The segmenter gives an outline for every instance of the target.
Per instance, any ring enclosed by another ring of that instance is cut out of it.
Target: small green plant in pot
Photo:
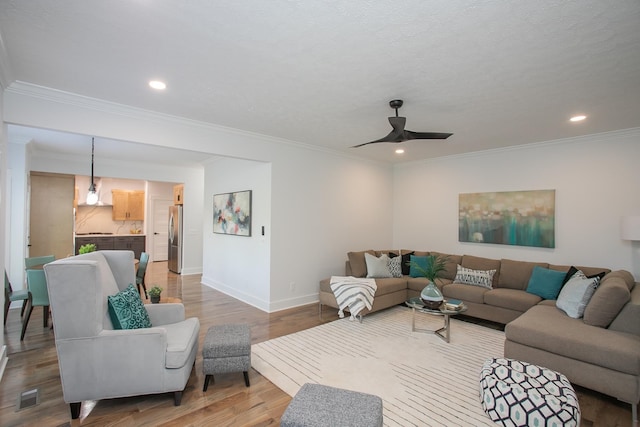
[[[149,297],[152,303],[159,303],[160,299],[161,293],[163,289],[157,286],[153,286],[148,292]]]
[[[91,243],[89,244],[85,244],[81,246],[80,247],[78,252],[80,253],[78,254],[84,254],[96,251],[97,250],[97,246],[95,244]]]
[[[442,293],[435,284],[435,280],[439,278],[442,273],[446,270],[446,264],[449,257],[436,255],[431,255],[426,257],[426,263],[419,263],[414,260],[409,263],[413,270],[430,281],[428,284],[422,291],[420,297],[425,306],[430,309],[438,309],[444,300]]]

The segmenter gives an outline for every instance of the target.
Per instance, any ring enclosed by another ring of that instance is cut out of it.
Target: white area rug
[[[252,346],[252,367],[293,397],[305,382],[316,383],[378,395],[384,400],[384,426],[494,426],[482,409],[479,396],[479,373],[486,358],[503,356],[504,333],[451,318],[451,342],[447,343],[434,335],[411,331],[411,309],[399,306],[365,316],[362,324],[345,318],[303,331],[264,342]],[[443,326],[443,318],[422,313],[416,313],[416,328],[437,329]]]

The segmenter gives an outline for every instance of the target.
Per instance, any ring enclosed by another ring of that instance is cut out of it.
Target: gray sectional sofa
[[[409,253],[416,256],[439,255],[448,257],[447,269],[437,283],[445,298],[461,299],[468,307],[465,315],[505,324],[505,341],[504,356],[540,365],[565,374],[572,383],[609,395],[631,404],[633,417],[637,421],[637,405],[640,400],[640,286],[629,272],[622,270],[612,272],[606,268],[576,266],[588,276],[599,275],[602,279],[588,303],[581,318],[571,318],[556,306],[556,302],[526,291],[535,267],[567,273],[571,266],[503,259],[499,260],[467,255],[456,255],[407,250],[397,251],[392,250],[349,252],[345,270],[345,276],[367,277],[367,269],[364,254],[401,256],[403,265],[409,261]],[[403,275],[402,277],[376,278],[377,289],[372,309],[364,312],[373,312],[402,303],[409,298],[418,296],[427,283],[426,278]],[[490,288],[454,282],[459,265],[474,270],[495,270]],[[324,304],[338,309],[328,278],[320,282],[320,313]]]

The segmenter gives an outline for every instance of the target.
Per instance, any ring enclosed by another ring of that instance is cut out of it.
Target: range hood
[[[103,179],[98,177],[94,178],[96,193],[98,196],[98,201],[95,205],[90,205],[86,203],[87,192],[90,184],[90,178],[85,176],[75,176],[75,184],[78,190],[78,207],[99,207],[103,206],[110,207],[112,206],[112,196],[110,188],[104,188],[103,183]]]

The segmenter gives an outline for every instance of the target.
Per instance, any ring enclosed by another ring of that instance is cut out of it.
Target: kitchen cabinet
[[[112,217],[114,221],[124,220],[133,221],[144,221],[144,212],[145,192],[140,190],[134,190],[130,191],[113,189],[112,192],[112,201],[113,205],[112,212]]]
[[[133,250],[135,259],[140,259],[141,253],[145,251],[145,236],[118,236],[113,238],[114,242],[114,249],[119,250]]]
[[[96,244],[96,250],[114,250],[114,242],[113,237],[76,237],[75,242],[75,253],[78,255],[80,247],[86,244]]]
[[[79,254],[79,249],[82,245],[91,243],[95,244],[98,250],[130,250],[134,252],[134,258],[139,259],[142,252],[145,252],[146,244],[146,240],[145,236],[93,236],[89,237],[76,237],[75,243],[76,245],[76,254]]]
[[[178,184],[180,185],[175,185],[173,188],[173,193],[174,205],[183,205],[183,199],[184,185],[182,184]]]

